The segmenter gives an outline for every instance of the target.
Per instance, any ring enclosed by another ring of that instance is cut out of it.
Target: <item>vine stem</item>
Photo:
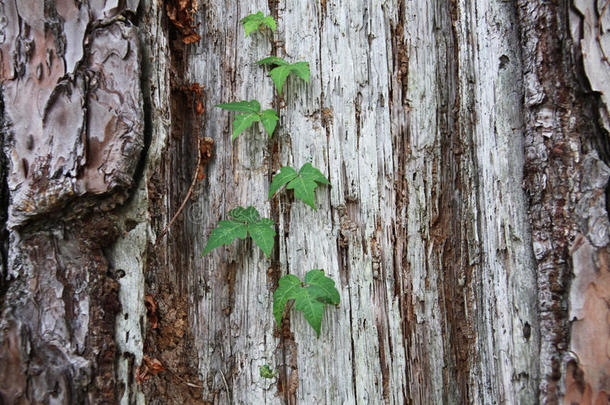
[[[157,239],[156,245],[159,245],[162,239],[168,231],[171,226],[183,210],[187,202],[190,198],[193,192],[195,186],[197,182],[198,174],[202,167],[201,139],[202,138],[198,137],[198,143],[197,147],[198,155],[197,163],[191,184],[184,199],[182,203],[177,211],[163,230],[160,235],[158,241]]]

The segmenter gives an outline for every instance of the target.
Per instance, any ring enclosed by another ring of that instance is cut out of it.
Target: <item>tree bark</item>
[[[0,48],[2,141],[2,277],[0,281],[0,403],[243,404],[602,403],[610,394],[608,350],[610,283],[607,251],[609,226],[606,199],[608,168],[610,18],[605,1],[537,2],[408,0],[234,1],[28,1],[0,0]],[[303,275],[317,267],[336,281],[342,305],[326,310],[319,339],[300,314],[293,311],[279,329],[272,315],[272,292],[283,274]],[[276,223],[275,247],[269,259],[248,239],[200,256],[211,231],[233,207],[252,205]],[[283,166],[299,167],[308,161],[321,170],[333,184],[317,191],[315,211],[287,193],[267,200],[270,179]],[[214,107],[218,103],[255,99],[281,117],[272,139],[255,126],[231,142],[232,114]],[[310,83],[290,77],[279,98],[267,72],[254,62],[269,55],[311,63]],[[278,30],[245,36],[239,19],[258,10],[277,19]],[[260,377],[259,368],[266,363],[280,372],[273,380]],[[194,175],[199,177],[182,213],[170,224],[188,192]]]

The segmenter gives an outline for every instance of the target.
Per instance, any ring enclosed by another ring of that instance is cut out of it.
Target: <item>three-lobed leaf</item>
[[[231,243],[237,238],[244,239],[249,235],[257,246],[269,257],[272,251],[276,233],[274,229],[274,222],[266,218],[260,218],[260,214],[252,205],[247,208],[239,207],[229,211],[230,220],[219,221],[217,228],[213,229],[203,252],[203,256],[215,248],[223,245],[227,245]]]
[[[315,190],[319,184],[330,184],[329,180],[321,173],[319,169],[313,167],[310,163],[306,163],[301,168],[298,173],[292,167],[282,167],[277,175],[275,175],[270,186],[268,198],[271,198],[282,186],[286,185],[286,189],[294,190],[295,198],[300,199],[310,206],[315,210],[316,209],[314,204]]]
[[[275,65],[276,67],[272,69],[269,73],[280,95],[282,94],[283,86],[288,76],[293,73],[308,83],[310,75],[309,62],[298,62],[291,64],[281,58],[275,56],[271,56],[255,62],[260,65]]]
[[[316,332],[319,338],[321,327],[321,323],[324,312],[325,305],[339,305],[340,301],[340,297],[333,280],[325,276],[322,270],[314,269],[307,273],[304,284],[297,277],[288,273],[279,280],[279,285],[274,294],[273,314],[279,327],[281,324],[282,315],[289,300],[294,300],[295,304],[295,309],[303,312],[305,319]]]
[[[260,10],[259,12],[251,14],[243,18],[240,22],[244,25],[245,35],[247,37],[253,32],[259,29],[261,25],[265,26],[269,28],[273,31],[275,31],[277,27],[277,24],[274,18],[270,16],[265,16]]]
[[[256,122],[261,122],[265,130],[271,137],[279,119],[275,110],[269,109],[260,112],[261,107],[259,102],[256,100],[247,101],[243,101],[220,104],[215,106],[230,111],[240,112],[243,114],[237,114],[233,122],[233,127],[232,140],[234,140],[244,131],[250,127]]]

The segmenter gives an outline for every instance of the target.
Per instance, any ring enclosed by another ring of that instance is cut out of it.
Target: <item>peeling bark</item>
[[[108,8],[109,4],[78,4],[70,2],[26,2],[4,1],[0,10],[5,23],[1,47],[3,112],[3,133],[9,202],[6,206],[9,235],[7,269],[3,274],[2,317],[0,321],[0,397],[4,403],[115,403],[122,388],[116,377],[117,345],[114,338],[115,318],[121,307],[118,297],[119,285],[103,250],[117,237],[122,228],[121,219],[112,212],[128,197],[143,144],[143,118],[137,33],[130,21],[120,16],[138,3]]]
[[[600,331],[607,328],[607,321],[591,317],[581,322],[583,299],[587,301],[587,285],[588,263],[604,251],[608,243],[608,217],[605,192],[608,178],[608,168],[602,159],[608,159],[607,133],[602,129],[607,111],[603,112],[605,100],[603,93],[600,100],[588,92],[586,80],[576,75],[583,70],[594,91],[599,89],[600,79],[610,71],[593,48],[591,10],[584,2],[577,1],[571,10],[564,4],[520,2],[525,69],[526,134],[525,139],[526,163],[525,185],[529,195],[534,251],[538,264],[538,305],[541,327],[540,372],[541,376],[540,403],[567,402],[593,387],[592,399],[598,396],[598,388],[607,391],[607,386],[600,381],[595,371],[606,366],[604,355],[598,357],[599,365],[591,364],[585,353],[581,353],[583,343],[590,347],[603,336],[596,332],[585,337],[582,327],[592,321]],[[579,384],[573,384],[576,367],[584,367],[584,381],[578,376]],[[584,249],[589,243],[598,249]],[[584,355],[584,364],[580,365],[578,358]],[[572,26],[567,26],[569,13]],[[584,13],[581,20],[576,11]],[[597,381],[591,385],[591,378]]]

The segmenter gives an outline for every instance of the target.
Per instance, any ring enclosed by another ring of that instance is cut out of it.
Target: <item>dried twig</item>
[[[178,210],[165,227],[161,233],[156,243],[158,245],[169,229],[183,210],[191,196],[199,176],[199,172],[203,170],[203,166],[211,157],[211,149],[214,142],[211,138],[198,138],[198,148],[197,146],[198,156],[197,163],[191,184],[183,201]],[[202,148],[202,140],[204,144]]]

